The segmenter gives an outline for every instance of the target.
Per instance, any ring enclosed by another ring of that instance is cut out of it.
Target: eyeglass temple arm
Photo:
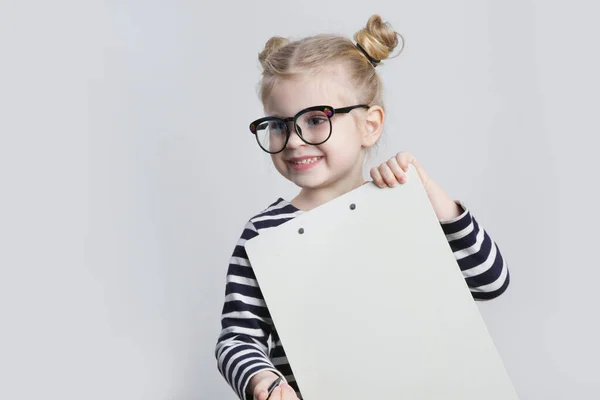
[[[357,108],[371,108],[367,105],[363,104],[359,105],[358,105],[340,108],[334,109],[334,112],[337,113],[347,113]]]

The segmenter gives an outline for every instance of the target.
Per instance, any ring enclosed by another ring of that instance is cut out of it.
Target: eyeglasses
[[[293,117],[284,118],[270,117],[264,117],[256,120],[250,124],[250,132],[254,134],[259,145],[265,152],[272,154],[280,153],[284,150],[289,140],[291,134],[288,124],[293,122],[295,132],[299,136],[301,140],[310,145],[319,145],[324,143],[331,137],[332,129],[331,118],[336,114],[345,114],[357,108],[369,108],[369,105],[357,105],[336,109],[330,106],[323,105],[310,107],[302,110]]]

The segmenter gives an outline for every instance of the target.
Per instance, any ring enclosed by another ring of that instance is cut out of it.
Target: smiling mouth
[[[311,164],[316,162],[320,160],[323,157],[317,156],[319,157],[314,157],[301,160],[289,160],[288,162],[294,165],[302,165]]]

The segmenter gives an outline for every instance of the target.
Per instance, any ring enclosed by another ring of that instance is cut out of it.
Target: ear
[[[365,124],[363,132],[362,145],[363,147],[367,148],[371,147],[376,144],[382,134],[385,117],[385,113],[383,109],[379,106],[371,106],[367,111],[367,115],[365,120]]]

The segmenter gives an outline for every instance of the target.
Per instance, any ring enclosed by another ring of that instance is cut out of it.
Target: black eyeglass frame
[[[249,125],[250,131],[255,137],[261,149],[270,154],[276,154],[284,151],[291,135],[290,130],[288,126],[288,122],[293,122],[295,131],[302,141],[310,145],[320,145],[326,142],[332,136],[332,127],[331,118],[337,114],[346,114],[357,108],[370,108],[370,106],[363,104],[362,104],[339,108],[335,108],[326,105],[314,106],[306,108],[298,112],[295,116],[286,118],[270,117],[263,117],[254,121]],[[302,135],[302,133],[296,122],[299,117],[306,113],[315,111],[321,111],[327,116],[330,127],[329,135],[323,141],[316,143],[308,142]],[[286,138],[281,150],[274,152],[264,148],[261,143],[257,134],[258,128],[260,125],[269,121],[281,121],[286,128]]]

